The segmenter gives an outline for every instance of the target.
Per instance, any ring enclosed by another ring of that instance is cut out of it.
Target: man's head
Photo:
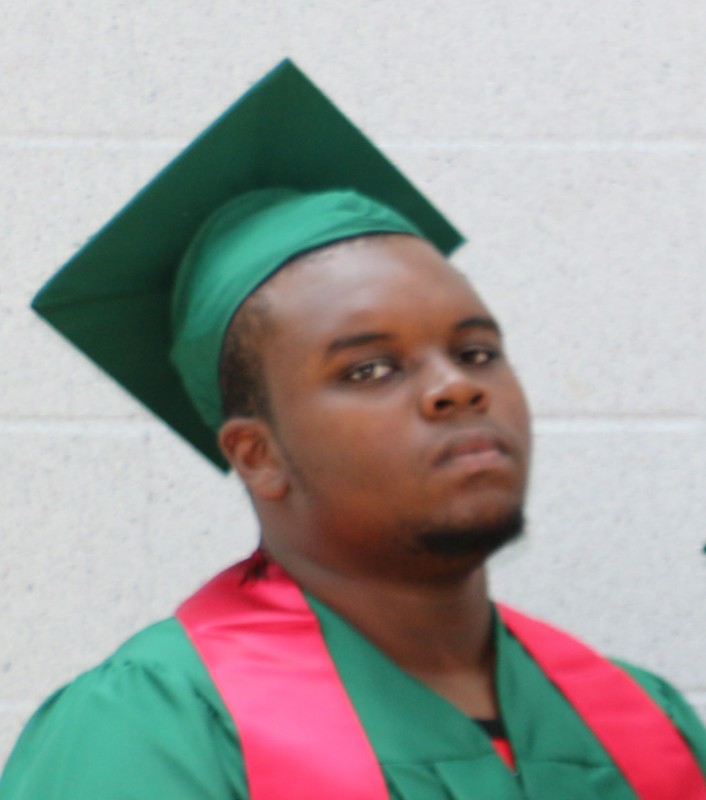
[[[263,285],[234,318],[222,353],[222,386],[236,398],[236,416],[226,421],[220,432],[221,450],[248,486],[261,519],[267,547],[283,559],[290,553],[351,570],[396,569],[430,556],[477,560],[520,530],[529,445],[527,413],[521,391],[504,355],[498,326],[467,282],[432,246],[415,236],[398,235],[370,236],[334,244],[295,260]],[[233,391],[228,369],[232,352],[238,350],[253,392]],[[234,346],[233,335],[245,336]]]

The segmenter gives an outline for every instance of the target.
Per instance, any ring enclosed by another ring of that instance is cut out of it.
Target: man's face
[[[397,234],[338,245],[310,260],[304,259],[276,275],[265,288],[273,328],[261,348],[273,422],[273,434],[287,464],[288,490],[285,500],[301,531],[287,545],[305,556],[340,568],[368,570],[446,550],[451,554],[493,549],[493,536],[500,545],[508,527],[517,527],[525,490],[529,445],[528,414],[521,389],[504,355],[499,333],[491,315],[466,281],[427,242]]]

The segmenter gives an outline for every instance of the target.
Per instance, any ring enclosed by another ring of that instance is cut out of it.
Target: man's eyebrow
[[[381,332],[369,331],[336,338],[329,343],[324,354],[324,359],[329,359],[341,351],[371,343],[388,342],[394,338],[393,334]],[[501,337],[502,333],[499,324],[492,317],[482,316],[471,316],[460,321],[453,326],[453,330],[460,331],[479,328],[491,331]]]
[[[455,325],[454,329],[458,331],[462,331],[475,328],[480,328],[494,332],[500,337],[502,337],[502,332],[499,323],[491,317],[481,316],[472,316],[462,320]]]
[[[330,342],[325,351],[324,358],[328,359],[332,357],[342,350],[359,346],[375,342],[382,342],[389,341],[394,337],[388,333],[370,331],[348,336],[339,337]]]

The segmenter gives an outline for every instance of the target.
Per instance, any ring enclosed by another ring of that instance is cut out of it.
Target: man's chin
[[[454,527],[450,526],[422,531],[417,534],[415,550],[425,554],[445,557],[450,559],[474,556],[486,558],[504,546],[520,537],[524,529],[524,516],[522,507],[511,512],[504,517],[487,523]]]

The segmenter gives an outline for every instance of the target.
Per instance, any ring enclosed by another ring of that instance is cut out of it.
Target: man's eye
[[[370,382],[383,379],[393,373],[393,367],[388,360],[379,359],[360,364],[346,373],[346,379],[353,382]]]
[[[476,347],[465,348],[460,354],[460,358],[463,363],[475,366],[481,366],[489,363],[499,357],[499,351],[492,347]]]

